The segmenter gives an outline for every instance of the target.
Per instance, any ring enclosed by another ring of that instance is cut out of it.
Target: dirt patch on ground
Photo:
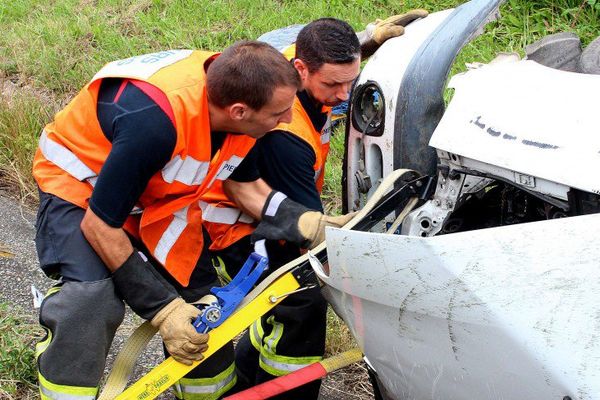
[[[18,97],[31,97],[36,99],[45,104],[55,105],[56,110],[62,107],[67,103],[65,100],[60,100],[54,93],[49,90],[35,87],[24,77],[20,74],[13,74],[7,75],[4,71],[0,70],[0,100],[5,101],[10,105],[13,100]]]

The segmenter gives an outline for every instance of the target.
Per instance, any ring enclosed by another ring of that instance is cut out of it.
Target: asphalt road
[[[0,302],[7,303],[15,307],[16,311],[31,316],[32,320],[37,320],[38,311],[34,308],[33,297],[31,289],[33,284],[40,292],[44,293],[56,283],[45,276],[39,267],[33,239],[35,235],[35,212],[24,207],[14,200],[7,198],[0,190]],[[151,368],[163,360],[162,345],[157,334],[149,344],[140,358],[134,371],[132,381],[137,380]],[[121,347],[123,342],[142,321],[128,309],[124,322],[118,330],[107,360],[105,375],[109,372],[116,354]],[[345,393],[336,388],[336,382],[329,382],[322,391],[320,400],[331,400],[339,398],[357,398],[334,393]],[[163,394],[159,399],[171,398]],[[14,257],[6,257],[6,253],[12,254]]]

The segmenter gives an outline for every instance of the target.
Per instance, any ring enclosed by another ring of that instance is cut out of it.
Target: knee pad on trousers
[[[106,358],[116,330],[123,320],[125,307],[123,303],[117,296],[111,278],[99,281],[89,282],[65,282],[60,289],[50,293],[43,302],[40,311],[40,323],[48,332],[48,337],[37,346],[39,372],[48,381],[58,385],[85,387],[96,387],[102,377]]]

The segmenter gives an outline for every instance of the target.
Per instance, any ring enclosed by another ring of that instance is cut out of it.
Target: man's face
[[[239,130],[243,133],[255,138],[259,138],[263,136],[268,132],[272,130],[280,123],[290,123],[292,119],[292,107],[297,89],[289,86],[280,86],[275,89],[271,101],[258,110],[248,109],[245,120],[241,124],[245,125]]]
[[[358,58],[351,63],[339,64],[324,64],[317,70],[313,72],[309,72],[307,66],[300,60],[295,60],[294,65],[298,71],[302,79],[303,86],[310,96],[320,103],[329,106],[335,106],[348,99],[350,89],[354,81],[358,77],[360,70],[360,58]]]

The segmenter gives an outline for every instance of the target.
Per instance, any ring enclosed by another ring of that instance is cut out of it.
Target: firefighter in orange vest
[[[309,209],[322,211],[321,194],[331,131],[331,107],[347,100],[350,88],[359,73],[361,56],[368,57],[388,38],[401,35],[405,25],[416,19],[427,15],[427,11],[415,10],[403,15],[396,16],[369,26],[367,31],[356,34],[347,23],[331,18],[320,19],[306,25],[299,33],[294,47],[284,51],[301,76],[304,90],[298,92],[293,107],[292,122],[279,124],[274,132],[261,138],[242,165],[256,164],[255,177],[260,177],[275,190],[264,209],[262,221],[256,229],[248,215],[234,208],[216,185],[204,198],[211,206],[211,215],[205,218],[205,225],[213,240],[211,250],[214,267],[224,280],[231,279],[243,263],[246,255],[252,250],[251,237],[273,239],[266,242],[270,265],[273,270],[301,255],[301,246],[291,242],[282,243],[277,239],[286,239],[271,222],[268,205],[294,201]],[[280,376],[320,360],[324,354],[327,306],[317,287],[291,295],[274,309],[252,325],[248,333],[238,343],[236,350],[236,364],[239,379],[249,386]],[[320,380],[286,393],[282,398],[317,399],[320,387]],[[227,194],[235,194],[236,176],[228,184]],[[340,218],[336,223],[340,225],[349,219]]]
[[[236,43],[221,54],[187,50],[165,51],[108,63],[42,131],[32,170],[41,193],[36,228],[36,245],[41,267],[48,276],[61,280],[46,295],[40,310],[40,322],[48,334],[36,348],[42,399],[95,399],[113,335],[124,317],[124,302],[158,329],[168,353],[187,365],[203,357],[208,336],[194,331],[190,321],[200,314],[190,303],[205,295],[218,280],[206,252],[211,240],[201,226],[204,213],[211,214],[203,197],[212,187],[237,178],[236,189],[245,196],[233,199],[253,218],[259,219],[267,197],[276,195],[265,184],[247,179],[244,168],[237,168],[256,140],[278,124],[291,122],[291,107],[300,84],[297,72],[278,51],[266,44],[252,41]],[[177,398],[216,399],[236,383],[232,345],[226,346],[175,385]],[[309,218],[289,212],[271,219],[286,239],[299,242],[318,237],[327,216],[309,213]],[[298,207],[288,202],[281,209]]]

